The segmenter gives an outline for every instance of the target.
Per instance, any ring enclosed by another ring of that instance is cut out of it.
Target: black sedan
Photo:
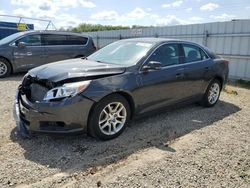
[[[22,83],[18,89],[14,108],[17,125],[21,133],[25,135],[32,131],[65,133],[63,132],[87,131],[91,136],[106,140],[114,138],[121,134],[124,130],[129,120],[133,117],[147,113],[180,103],[189,102],[195,102],[199,101],[203,106],[210,107],[215,105],[219,98],[221,90],[227,81],[228,73],[228,62],[215,54],[205,47],[192,42],[178,40],[158,38],[138,38],[117,41],[103,48],[86,58],[72,59],[53,63],[41,66],[31,70],[24,76]]]

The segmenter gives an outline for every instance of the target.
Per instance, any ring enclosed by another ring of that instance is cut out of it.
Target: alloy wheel
[[[118,102],[113,102],[104,107],[99,117],[99,127],[102,133],[106,135],[113,135],[120,131],[124,126],[127,118],[127,112],[125,107],[122,103]]]
[[[215,102],[218,100],[220,92],[220,86],[219,84],[215,82],[215,83],[212,84],[209,90],[208,98],[208,102],[211,104],[217,103]]]
[[[8,69],[5,63],[4,63],[0,61],[0,76],[2,76],[6,74]]]

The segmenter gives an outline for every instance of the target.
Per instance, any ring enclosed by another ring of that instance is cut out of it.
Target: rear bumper
[[[14,116],[18,130],[23,133],[29,132],[30,131],[45,132],[64,133],[81,131],[85,131],[87,127],[87,122],[89,113],[92,106],[94,102],[84,97],[79,95],[71,98],[68,98],[58,102],[48,102],[32,103],[27,99],[25,95],[21,95],[19,91],[17,91],[14,107]]]

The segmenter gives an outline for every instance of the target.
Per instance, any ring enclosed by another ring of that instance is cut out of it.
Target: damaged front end
[[[18,132],[23,138],[29,138],[29,131],[50,132],[54,132],[59,133],[81,131],[86,129],[87,120],[90,109],[94,102],[92,100],[85,98],[81,95],[77,95],[86,88],[81,85],[74,87],[79,82],[75,82],[72,84],[66,83],[65,85],[62,81],[56,82],[58,83],[28,75],[24,77],[22,84],[18,88],[14,104],[14,108],[13,110]],[[86,82],[89,83],[88,81],[80,81],[80,83]],[[81,115],[78,114],[82,111]]]
[[[18,133],[23,137],[28,138],[30,131],[41,132],[52,132],[61,133],[83,131],[87,130],[87,123],[90,110],[95,102],[94,100],[89,98],[82,94],[88,87],[92,81],[97,79],[111,76],[123,73],[123,69],[116,70],[116,71],[109,69],[110,71],[100,72],[96,71],[89,71],[84,74],[74,73],[68,73],[68,76],[62,76],[60,80],[57,75],[56,79],[48,78],[42,76],[31,71],[24,76],[22,83],[18,88],[14,106],[14,116],[18,130]]]

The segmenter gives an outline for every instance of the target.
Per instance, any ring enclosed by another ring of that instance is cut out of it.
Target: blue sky
[[[200,23],[231,20],[234,19],[250,19],[250,0],[179,0],[175,1],[171,0],[93,0],[45,0],[41,1],[37,0],[0,0],[0,14],[14,15],[52,20],[57,28],[64,27],[75,26],[81,23],[106,24],[113,25],[125,25],[129,26],[134,25],[152,25],[156,26],[171,25],[185,24]],[[35,22],[35,27],[38,29],[42,29],[46,26],[44,22]],[[12,19],[0,16],[0,21],[19,21],[16,19]],[[33,22],[26,19],[25,22]]]

